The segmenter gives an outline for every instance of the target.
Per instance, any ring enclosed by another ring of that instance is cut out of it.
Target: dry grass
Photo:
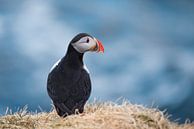
[[[151,109],[138,105],[133,105],[127,102],[124,102],[120,105],[110,102],[102,103],[96,102],[92,104],[87,104],[85,108],[85,112],[83,114],[73,115],[69,116],[65,118],[60,118],[54,110],[48,113],[44,112],[38,113],[28,113],[25,108],[13,114],[8,113],[7,115],[0,117],[0,128],[5,129],[3,128],[14,129],[194,129],[194,125],[192,124],[179,125],[175,123],[169,121],[163,112],[162,112],[157,109]]]

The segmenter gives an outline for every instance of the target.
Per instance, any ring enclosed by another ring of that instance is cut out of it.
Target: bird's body
[[[84,63],[83,62],[83,58],[84,52],[82,53],[75,49],[71,43],[70,42],[66,55],[53,67],[48,76],[47,85],[47,90],[49,95],[52,100],[57,112],[59,116],[65,116],[73,114],[78,110],[79,113],[82,113],[84,109],[84,106],[90,95],[91,91],[91,82],[89,74],[85,67]],[[82,36],[78,35],[82,38],[88,36],[88,35],[82,33]],[[75,38],[71,41],[71,42],[76,39]]]

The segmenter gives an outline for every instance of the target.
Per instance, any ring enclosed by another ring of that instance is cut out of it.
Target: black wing
[[[63,102],[68,99],[69,95],[70,97],[71,88],[75,86],[74,85],[79,79],[81,74],[81,70],[77,70],[71,69],[67,67],[66,69],[63,68],[58,65],[49,73],[47,83],[47,90],[49,95],[53,101],[59,102]]]
[[[81,75],[79,81],[73,85],[73,87],[70,92],[70,94],[66,101],[65,101],[62,103],[57,103],[55,106],[59,115],[62,116],[67,115],[65,114],[71,115],[69,114],[74,114],[76,109],[78,109],[79,113],[82,113],[84,109],[84,106],[90,95],[91,91],[91,83],[89,75],[84,69],[81,73]]]
[[[77,103],[82,102],[80,101],[86,102],[88,99],[90,95],[91,91],[91,81],[88,73],[83,69],[82,70],[80,76],[79,81],[76,82],[73,87],[71,91],[71,95],[70,93],[72,99]]]
[[[88,73],[83,69],[81,69],[80,75],[78,80],[76,80],[68,87],[65,85],[62,86],[64,87],[59,90],[56,90],[55,88],[51,90],[50,95],[53,100],[53,102],[55,106],[57,112],[60,116],[64,116],[72,114],[74,114],[77,108],[80,113],[83,112],[84,106],[90,95],[91,91],[91,81]],[[50,79],[48,79],[48,85],[51,85],[49,82]],[[65,97],[65,99],[64,99],[60,97]],[[54,85],[53,83],[51,84]],[[59,83],[55,84],[56,85]],[[52,73],[51,75],[53,75]],[[61,82],[60,84],[62,84]],[[62,87],[61,85],[60,87]]]

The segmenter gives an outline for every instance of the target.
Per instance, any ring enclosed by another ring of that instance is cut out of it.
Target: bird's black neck
[[[83,55],[85,54],[77,52],[70,43],[66,54],[64,58],[63,57],[64,63],[65,61],[67,65],[73,68],[78,68],[83,67]]]

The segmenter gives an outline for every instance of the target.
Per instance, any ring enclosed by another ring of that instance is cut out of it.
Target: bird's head
[[[85,33],[81,33],[77,35],[72,39],[73,40],[69,43],[74,47],[74,49],[80,53],[84,53],[88,51],[99,52],[105,53],[104,52],[104,48],[101,42],[94,37],[93,37],[90,35]]]

